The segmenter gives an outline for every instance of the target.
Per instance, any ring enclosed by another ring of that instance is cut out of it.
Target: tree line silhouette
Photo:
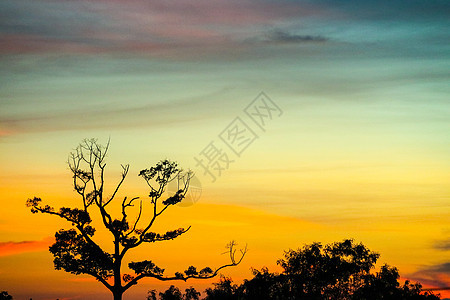
[[[266,268],[252,270],[253,278],[244,280],[242,284],[234,284],[232,278],[221,276],[219,281],[205,291],[203,300],[437,300],[441,297],[429,291],[423,291],[420,283],[412,283],[406,280],[402,285],[399,281],[399,273],[397,268],[387,265],[383,265],[378,272],[372,272],[380,254],[371,251],[361,243],[357,244],[351,239],[324,245],[320,243],[312,243],[296,250],[289,250],[284,253],[284,257],[278,260],[277,264],[281,266],[283,272],[277,273],[271,272]],[[177,286],[171,285],[167,290],[159,293],[155,290],[149,290],[146,300],[201,300],[201,294],[193,287],[186,288],[183,294]],[[4,291],[1,295],[0,300],[9,300],[14,299]]]
[[[428,291],[423,291],[420,283],[412,283],[406,280],[402,285],[399,281],[399,273],[397,268],[384,264],[377,273],[372,271],[380,255],[371,251],[361,243],[357,244],[350,239],[346,240],[325,245],[318,243],[313,243],[296,250],[289,250],[284,253],[284,257],[276,261],[284,270],[280,273],[271,273],[266,267],[260,270],[252,269],[253,278],[246,280],[241,284],[234,284],[231,278],[223,277],[211,288],[206,289],[204,300],[326,300],[437,300],[441,297]],[[200,300],[200,294],[191,287],[182,294],[179,289],[172,285],[164,292],[159,293],[159,300]],[[149,291],[148,300],[157,300],[156,291]]]

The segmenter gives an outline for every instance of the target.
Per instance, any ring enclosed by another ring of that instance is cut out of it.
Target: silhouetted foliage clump
[[[14,298],[10,295],[9,295],[7,291],[1,291],[0,294],[0,300],[11,300]]]
[[[160,292],[159,295],[159,300],[199,300],[201,295],[200,292],[196,291],[196,289],[192,287],[186,289],[184,294],[182,294],[180,290],[176,286],[172,285],[164,292]],[[148,293],[147,300],[157,300],[157,291],[155,290],[150,290]]]

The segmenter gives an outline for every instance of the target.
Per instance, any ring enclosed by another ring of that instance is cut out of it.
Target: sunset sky
[[[223,254],[225,245],[233,239],[250,250],[242,264],[221,272],[238,282],[251,277],[250,267],[277,270],[276,261],[288,249],[316,241],[327,243],[351,237],[381,254],[378,267],[385,263],[398,267],[403,279],[418,281],[428,288],[450,287],[450,1],[389,1],[201,0],[197,1],[105,0],[80,1],[8,0],[0,1],[0,200],[0,290],[6,290],[17,299],[111,299],[109,292],[92,278],[55,271],[48,248],[56,231],[69,225],[53,216],[31,214],[24,201],[36,195],[52,206],[79,205],[66,161],[69,153],[85,138],[97,138],[101,144],[111,140],[107,169],[110,194],[121,173],[120,164],[130,163],[130,172],[120,196],[147,196],[146,183],[136,175],[165,157],[178,162],[181,167],[194,170],[201,185],[201,196],[194,205],[173,207],[157,226],[162,231],[193,225],[190,231],[175,241],[150,245],[130,255],[129,260],[150,258],[169,273],[182,270],[191,264],[214,267],[228,261]],[[209,175],[198,162],[212,146],[231,161],[220,173],[212,168]],[[144,299],[149,288],[164,289],[170,284],[146,279],[125,294],[125,299]],[[227,142],[230,131],[238,125],[248,133],[234,150]],[[211,282],[196,281],[178,284],[204,290]],[[108,248],[108,235],[98,236]],[[257,107],[261,115],[252,114]],[[440,294],[450,298],[449,291]]]

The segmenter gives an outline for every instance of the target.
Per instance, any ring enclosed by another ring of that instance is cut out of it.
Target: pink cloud
[[[23,34],[8,34],[0,37],[2,44],[0,48],[0,54],[4,54],[13,53],[18,54],[33,53],[56,52],[82,53],[86,54],[100,52],[100,48],[91,45],[73,42],[71,41],[54,39],[37,35]]]
[[[25,241],[15,242],[11,241],[5,242],[0,242],[0,256],[7,256],[14,255],[27,252],[34,252],[43,251],[47,250],[50,245],[54,242],[54,237],[47,237],[42,240],[38,241]]]
[[[132,1],[119,0],[107,1],[103,0],[103,3],[109,3],[102,8],[107,8],[110,13],[118,13],[122,16],[130,16],[135,20],[139,22],[151,20],[161,24],[175,23],[181,27],[187,24],[193,24],[205,26],[212,25],[223,25],[238,26],[247,25],[270,24],[271,22],[283,20],[290,17],[296,17],[314,14],[319,11],[309,6],[299,6],[298,4],[290,2],[272,2],[241,0],[229,0],[225,1],[221,0],[175,1],[159,1],[131,0]]]
[[[3,137],[9,136],[14,134],[17,132],[12,131],[14,130],[4,128],[0,128],[0,138]]]
[[[58,10],[47,10],[29,11],[25,8],[18,8],[24,17],[33,16],[32,21],[21,20],[19,29],[0,36],[2,43],[0,53],[35,53],[50,52],[84,54],[107,53],[134,53],[161,56],[182,56],[190,53],[222,51],[227,49],[232,52],[246,47],[241,44],[246,40],[260,34],[269,27],[281,25],[289,19],[317,14],[318,12],[310,7],[304,7],[292,2],[271,2],[243,0],[220,1],[216,0],[183,1],[179,0],[169,2],[163,1],[125,0],[69,1],[58,4]],[[52,1],[43,1],[47,6],[52,7]],[[68,18],[61,17],[69,12],[73,11]],[[48,24],[46,20],[54,20],[55,24]]]

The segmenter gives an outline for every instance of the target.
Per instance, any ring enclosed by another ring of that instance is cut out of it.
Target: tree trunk
[[[114,300],[122,300],[122,293],[120,292],[113,292]]]
[[[122,300],[123,290],[122,291],[121,272],[121,261],[119,245],[119,239],[118,235],[115,235],[115,239],[114,243],[115,247],[114,262],[113,270],[114,272],[114,283],[113,290],[114,300]]]

